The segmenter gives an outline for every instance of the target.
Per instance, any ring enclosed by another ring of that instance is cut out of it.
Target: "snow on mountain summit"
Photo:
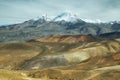
[[[104,23],[99,19],[93,20],[91,19],[81,19],[84,21],[90,23]]]
[[[54,18],[53,17],[53,21],[62,21],[63,20],[69,22],[75,22],[79,20],[79,19],[76,15],[71,13],[66,12],[64,13],[63,13]]]
[[[102,23],[104,22],[99,19],[91,20],[93,19],[82,18],[82,19],[77,16],[77,15],[70,12],[65,12],[63,13],[62,13],[56,16],[57,15],[49,17],[48,18],[47,14],[40,17],[41,18],[33,19],[36,20],[40,20],[51,21],[55,22],[59,21],[72,22],[82,22],[95,23]]]

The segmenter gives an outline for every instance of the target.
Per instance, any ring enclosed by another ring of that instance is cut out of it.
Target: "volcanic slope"
[[[23,72],[25,71],[28,77],[35,78],[42,78],[47,77],[48,80],[50,79],[61,80],[103,80],[105,76],[105,80],[119,80],[120,70],[120,43],[119,39],[110,39],[112,40],[105,39],[101,39],[97,37],[89,35],[63,35],[55,35],[57,36],[45,37],[38,39],[36,39],[25,42],[19,42],[1,43],[0,46],[0,68],[3,69],[10,70],[8,69],[16,70],[18,69]],[[116,74],[114,76],[110,76],[114,74]]]

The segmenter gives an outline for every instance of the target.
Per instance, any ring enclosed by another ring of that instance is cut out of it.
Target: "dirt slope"
[[[34,80],[40,79],[45,80],[119,80],[120,70],[120,43],[119,39],[113,39],[111,40],[94,38],[90,37],[84,35],[84,37],[80,35],[74,36],[67,35],[65,36],[50,37],[33,40],[26,42],[21,42],[1,43],[0,46],[0,68],[4,71],[5,69],[5,75],[9,75],[6,72],[10,70],[10,74],[15,73],[12,70],[19,72],[15,74],[21,73],[24,73],[28,79],[26,79],[24,80],[29,80],[29,79]],[[0,79],[4,79],[4,77],[0,76]],[[20,79],[15,79],[14,78],[10,80],[18,80]],[[10,75],[11,76],[15,77],[16,76]]]
[[[55,36],[47,36],[42,38],[36,39],[31,40],[31,41],[42,42],[51,42],[56,43],[54,42],[61,43],[72,43],[85,42],[98,40],[100,39],[96,37],[91,35],[57,35]]]

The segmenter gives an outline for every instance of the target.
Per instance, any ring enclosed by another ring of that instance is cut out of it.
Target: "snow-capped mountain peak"
[[[53,17],[53,21],[62,21],[63,20],[69,22],[73,22],[78,21],[78,17],[74,14],[68,12],[64,12],[66,13],[63,13],[59,15],[54,18]]]
[[[99,19],[94,19],[96,20],[88,19],[81,19],[84,21],[90,23],[104,23]]]

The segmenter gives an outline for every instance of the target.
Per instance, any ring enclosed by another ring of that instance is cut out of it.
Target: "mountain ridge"
[[[36,20],[29,20],[22,23],[15,24],[11,25],[3,26],[0,27],[0,42],[13,41],[19,41],[30,40],[36,38],[38,38],[49,35],[74,35],[85,34],[85,35],[89,34],[98,36],[102,34],[117,32],[120,32],[120,22],[118,21],[111,22],[107,23],[92,23],[86,22],[83,20],[75,16],[74,14],[65,13],[61,16],[64,17],[64,15],[68,17],[72,16],[75,20],[74,22],[74,20],[72,21],[68,19],[68,21],[65,21],[64,18],[57,21],[53,20],[48,21],[47,18],[48,17],[41,17],[40,19]],[[116,37],[120,37],[119,35]]]

